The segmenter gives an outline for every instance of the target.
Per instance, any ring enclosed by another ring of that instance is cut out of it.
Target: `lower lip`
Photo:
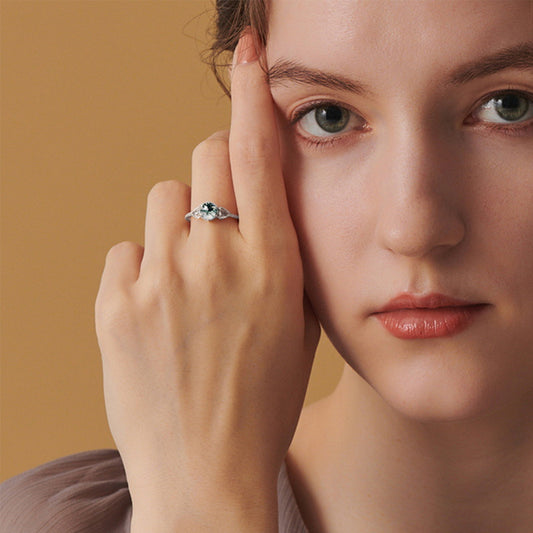
[[[379,313],[374,315],[393,336],[402,339],[425,339],[456,335],[467,328],[484,309],[486,309],[487,305],[471,305],[473,306],[445,307],[432,309],[426,308],[404,309]]]

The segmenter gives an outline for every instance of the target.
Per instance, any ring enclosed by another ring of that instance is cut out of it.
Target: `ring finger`
[[[212,135],[197,146],[192,155],[191,204],[191,209],[195,209],[205,202],[210,202],[226,209],[232,214],[236,214],[236,202],[233,188],[229,156],[229,131],[220,131]],[[236,220],[232,218],[208,221],[200,219],[191,218],[190,236],[199,235],[208,232],[228,232],[228,225],[235,224]]]

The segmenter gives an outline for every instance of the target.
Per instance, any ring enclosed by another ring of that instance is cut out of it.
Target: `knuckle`
[[[142,281],[142,285],[144,289],[144,294],[149,294],[151,298],[158,299],[174,295],[181,285],[181,277],[170,262],[163,261],[159,261],[147,267],[145,274]]]
[[[229,154],[228,141],[229,136],[228,132],[222,131],[221,132],[217,132],[200,143],[194,148],[192,156],[194,162],[201,161],[207,159],[227,159]]]
[[[267,152],[266,148],[263,143],[256,142],[241,143],[240,153],[242,160],[250,164],[253,165],[266,159]]]
[[[233,94],[237,93],[242,94],[248,94],[252,92],[255,94],[264,91],[266,81],[266,74],[263,70],[251,69],[241,64],[239,68],[235,69],[232,78],[232,84],[231,89]]]
[[[226,146],[229,140],[229,130],[219,130],[211,135],[205,140],[213,140],[222,142],[226,144]]]
[[[122,261],[138,253],[141,246],[134,242],[128,241],[122,241],[112,246],[108,251],[106,257],[106,262]]]
[[[188,193],[189,186],[177,180],[164,180],[153,185],[148,194],[148,203],[167,201],[169,197],[172,198]]]
[[[257,167],[260,171],[264,165],[269,163],[273,153],[277,153],[277,146],[272,138],[258,130],[253,136],[240,136],[236,138],[234,144],[237,156],[244,162],[249,164],[252,169]]]
[[[206,235],[201,243],[190,242],[190,247],[187,251],[187,259],[182,262],[183,275],[187,288],[197,294],[214,293],[224,293],[240,283],[242,276],[242,265],[244,261],[238,249],[233,246],[232,240],[216,238],[216,235]]]
[[[259,252],[248,255],[247,261],[242,261],[242,268],[246,271],[247,285],[249,285],[251,292],[257,295],[265,295],[269,293],[273,287],[274,279],[278,276],[272,266],[276,262],[271,260],[266,254]]]
[[[195,278],[196,282],[200,285],[199,289],[203,287],[207,288],[209,291],[218,290],[224,291],[234,278],[235,274],[233,267],[230,263],[221,259],[214,262],[210,261],[203,261],[198,267],[198,274]]]
[[[231,279],[231,275],[232,267],[221,257],[215,253],[207,259],[188,264],[186,271],[187,285],[192,292],[198,294],[211,293],[219,291],[224,291],[226,287],[228,279]]]

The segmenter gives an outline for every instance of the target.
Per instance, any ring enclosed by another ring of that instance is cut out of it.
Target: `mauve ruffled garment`
[[[0,484],[0,533],[130,533],[131,502],[122,461],[116,450],[104,449],[84,452],[57,459],[20,474]],[[279,533],[307,533],[289,481],[284,463],[278,478]]]

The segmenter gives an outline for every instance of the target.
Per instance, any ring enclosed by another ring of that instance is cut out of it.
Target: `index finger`
[[[239,227],[242,234],[249,229],[255,232],[272,232],[272,225],[286,224],[290,221],[290,217],[281,166],[279,142],[274,105],[265,74],[259,63],[250,30],[242,35],[235,52],[237,62],[232,70],[231,90],[232,101],[231,125],[229,143],[231,171],[239,216]]]

